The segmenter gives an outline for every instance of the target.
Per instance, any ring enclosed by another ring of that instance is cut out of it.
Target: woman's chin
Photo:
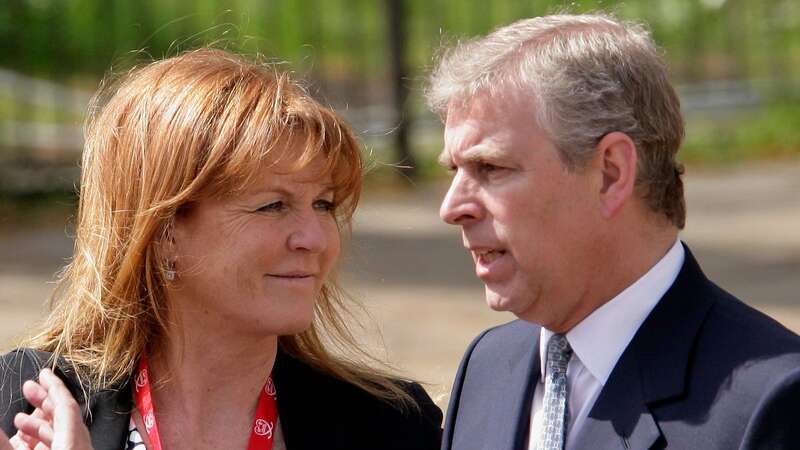
[[[313,321],[313,314],[301,317],[294,317],[283,322],[282,322],[278,328],[278,332],[272,334],[283,336],[295,335],[303,333],[311,328]]]

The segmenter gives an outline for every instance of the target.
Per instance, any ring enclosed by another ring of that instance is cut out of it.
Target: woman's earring
[[[166,261],[165,276],[165,278],[169,281],[173,281],[175,278],[176,274],[174,261]]]
[[[167,281],[174,281],[176,277],[175,260],[165,256],[170,254],[174,250],[175,244],[175,240],[173,234],[173,223],[174,219],[172,217],[166,225],[163,231],[162,239],[160,245],[160,249],[165,257],[163,261],[164,265],[163,269],[164,271],[164,276]]]

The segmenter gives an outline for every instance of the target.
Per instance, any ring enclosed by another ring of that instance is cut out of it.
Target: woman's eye
[[[335,210],[335,205],[333,201],[325,200],[316,200],[313,205],[315,210],[322,212],[331,212]]]
[[[270,203],[263,206],[257,209],[259,210],[256,211],[263,212],[278,212],[282,211],[285,207],[284,202],[280,201],[277,201]]]

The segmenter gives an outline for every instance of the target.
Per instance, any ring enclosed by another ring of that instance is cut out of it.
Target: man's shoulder
[[[536,324],[519,319],[516,319],[511,321],[485,329],[474,339],[473,343],[483,346],[504,345],[518,343],[527,345],[530,338],[538,338],[541,327]]]
[[[768,370],[776,377],[794,370],[800,366],[800,337],[774,319],[737,298],[723,289],[713,284],[716,300],[707,317],[698,337],[698,352],[707,352],[714,355],[713,359],[739,361],[743,371],[755,371]]]
[[[501,360],[513,360],[520,357],[520,353],[526,353],[535,348],[540,332],[541,326],[519,319],[486,329],[476,336],[465,352],[465,358],[472,362],[484,360],[488,363]]]
[[[648,317],[632,343],[644,359],[650,359],[654,353],[662,353],[683,360],[685,352],[691,370],[701,378],[708,376],[727,376],[735,371],[737,375],[749,375],[766,367],[790,370],[800,364],[800,337],[776,321],[725,290],[707,278],[687,247],[686,259],[677,279]],[[663,357],[658,362],[663,363]]]
[[[650,387],[649,392],[656,392],[654,387],[671,385],[678,380],[685,385],[675,398],[661,400],[656,407],[659,416],[681,419],[660,423],[661,430],[668,441],[678,448],[684,448],[704,436],[714,437],[721,448],[732,446],[743,448],[773,448],[768,445],[761,445],[766,436],[782,436],[795,432],[789,422],[795,406],[788,407],[800,400],[800,337],[773,319],[710,282],[689,300],[695,302],[707,301],[710,306],[688,347],[685,361],[676,357],[669,366],[651,367],[644,372],[649,374],[645,384]],[[661,334],[668,346],[658,347],[668,352],[683,323],[672,317],[670,323],[662,322]],[[640,351],[641,363],[648,365],[653,356]],[[703,426],[699,428],[691,418],[703,416]],[[685,372],[674,367],[685,367]]]

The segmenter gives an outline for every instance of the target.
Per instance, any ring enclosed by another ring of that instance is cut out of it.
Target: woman
[[[59,404],[70,410],[68,390],[85,412],[91,441],[95,449],[136,448],[140,436],[146,448],[426,449],[438,448],[441,413],[417,384],[397,381],[356,361],[363,360],[344,320],[348,305],[334,284],[334,267],[359,197],[362,165],[358,145],[346,124],[330,110],[318,104],[284,74],[220,50],[203,49],[157,62],[133,71],[107,95],[100,94],[87,126],[75,250],[56,291],[53,311],[29,349],[18,350],[2,357],[1,424],[15,446],[54,445],[60,439],[82,440],[80,427],[66,425],[78,413],[56,414]],[[58,377],[45,370],[38,382],[21,386],[23,380],[35,378],[41,367],[52,367]]]

